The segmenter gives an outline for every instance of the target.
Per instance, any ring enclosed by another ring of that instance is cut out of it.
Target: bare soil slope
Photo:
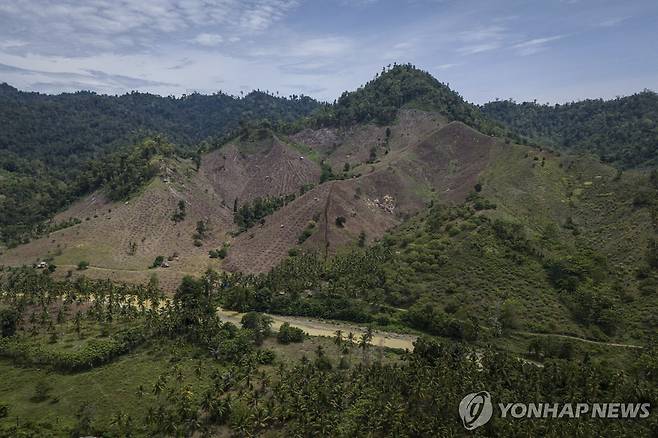
[[[285,195],[298,192],[301,186],[319,183],[320,165],[271,133],[255,139],[236,140],[203,157],[199,172],[188,161],[162,162],[160,176],[127,202],[110,203],[99,192],[77,202],[55,219],[60,221],[75,217],[82,220],[81,224],[62,230],[9,251],[0,258],[0,263],[12,265],[32,263],[51,257],[61,274],[74,269],[81,260],[91,264],[85,275],[132,281],[145,281],[156,272],[164,285],[175,285],[184,274],[198,274],[209,266],[248,272],[264,272],[282,260],[291,249],[299,245],[299,237],[312,220],[315,224],[312,235],[302,245],[329,254],[356,241],[362,232],[369,241],[376,238],[422,208],[429,199],[437,197],[457,202],[467,195],[488,163],[495,140],[459,123],[446,123],[441,117],[420,111],[402,111],[386,141],[386,128],[372,125],[327,134],[327,130],[306,131],[296,135],[295,140],[304,139],[330,160],[340,162],[350,154],[354,166],[348,178],[319,185],[266,218],[265,222],[232,238],[231,233],[235,231],[232,208],[236,199],[240,205],[257,197]],[[206,221],[212,230],[199,246],[192,245],[197,221]],[[230,243],[229,256],[222,262],[208,257],[208,251],[222,246],[225,242]],[[367,163],[372,140],[388,151],[371,163]],[[186,204],[186,218],[177,224],[171,218],[181,200]],[[159,254],[170,259],[168,267],[148,268]],[[326,143],[339,138],[335,147]]]
[[[445,125],[447,121],[440,115],[419,110],[405,109],[400,111],[396,121],[391,126],[381,126],[373,124],[357,125],[345,128],[336,128],[306,129],[288,137],[291,142],[310,149],[320,159],[326,159],[335,169],[341,169],[346,162],[353,166],[370,160],[370,154],[373,149],[378,157],[382,157],[387,151],[403,149],[419,141],[431,132]],[[389,136],[385,135],[388,129]]]
[[[226,238],[226,232],[232,229],[232,211],[221,204],[221,197],[216,193],[204,174],[195,172],[188,161],[168,164],[163,163],[164,172],[126,202],[110,202],[99,192],[80,200],[55,218],[57,222],[71,218],[83,220],[80,224],[61,230],[6,252],[0,259],[0,263],[12,265],[30,264],[43,259],[52,258],[60,276],[72,269],[75,276],[83,272],[86,276],[141,282],[146,281],[156,272],[164,286],[177,283],[183,275],[203,272],[209,265],[217,267],[217,263],[208,258],[208,249],[219,247]],[[193,245],[193,236],[198,221],[207,221],[211,231],[200,247]],[[186,204],[186,218],[181,222],[173,222],[172,216],[181,200]],[[149,269],[158,255],[171,258],[168,268],[160,267]],[[79,261],[87,261],[91,267],[84,271],[76,271]]]
[[[434,196],[450,201],[461,201],[471,191],[489,162],[494,146],[499,143],[493,138],[483,135],[461,123],[453,122],[435,131],[419,142],[389,153],[380,161],[358,167],[360,173],[349,179],[330,182],[319,186],[287,205],[267,219],[264,225],[252,229],[234,239],[224,268],[249,272],[265,272],[281,261],[298,242],[298,238],[311,221],[315,224],[312,235],[302,245],[331,255],[342,246],[355,242],[363,231],[369,240],[381,237],[384,232],[418,211]]]
[[[211,184],[215,192],[232,207],[236,198],[240,204],[246,201],[250,201],[257,197],[278,196],[296,193],[301,186],[318,182],[320,175],[320,168],[318,164],[307,158],[291,147],[281,141],[273,134],[264,139],[251,141],[234,141],[204,157],[200,172]]]

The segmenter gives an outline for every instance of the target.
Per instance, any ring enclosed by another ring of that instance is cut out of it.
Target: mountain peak
[[[340,126],[372,122],[383,125],[392,123],[400,108],[414,108],[442,114],[451,121],[455,120],[463,122],[488,134],[504,134],[505,130],[485,117],[476,106],[467,102],[457,93],[425,71],[421,70],[410,64],[395,64],[391,67],[386,67],[370,81],[355,91],[343,93],[333,105],[326,106],[315,116],[319,125]]]

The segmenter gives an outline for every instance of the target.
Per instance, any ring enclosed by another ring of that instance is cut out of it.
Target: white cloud
[[[497,25],[491,25],[460,32],[457,39],[464,44],[456,49],[458,53],[465,55],[470,55],[493,50],[503,47],[505,39],[508,37],[508,31],[505,26]]]
[[[537,38],[533,39],[516,44],[512,47],[517,50],[517,53],[523,56],[531,55],[542,51],[548,48],[547,43],[555,41],[563,38],[567,35],[556,35],[551,37]]]
[[[631,18],[630,16],[626,16],[622,17],[617,17],[608,19],[603,21],[599,23],[599,26],[604,27],[614,27]]]
[[[60,0],[55,4],[44,6],[42,0],[15,0],[10,4],[0,4],[0,41],[17,37],[29,43],[33,52],[55,55],[75,53],[79,56],[100,51],[119,52],[151,51],[165,41],[192,41],[197,44],[213,46],[221,42],[217,36],[230,33],[235,38],[264,31],[283,18],[294,8],[299,5],[299,0],[73,0]]]
[[[27,41],[12,39],[6,39],[8,40],[0,41],[0,50],[5,50],[19,48],[28,45]]]
[[[351,39],[343,37],[327,36],[303,39],[293,38],[283,41],[273,41],[273,44],[268,46],[259,45],[256,49],[250,51],[249,55],[256,58],[267,57],[280,59],[281,58],[320,58],[335,57],[353,52],[354,48],[354,43]],[[326,62],[325,58],[322,63]]]
[[[435,69],[440,70],[445,70],[459,66],[461,64],[453,63],[444,63],[446,64],[441,64],[436,66]]]
[[[351,50],[353,46],[351,39],[340,37],[324,37],[322,38],[314,38],[302,41],[291,47],[291,49],[288,53],[288,55],[300,57],[335,56],[342,54]]]
[[[194,38],[193,41],[198,44],[203,46],[210,47],[216,46],[223,42],[223,38],[221,35],[217,34],[205,33],[201,33]]]
[[[493,41],[493,42],[463,46],[457,49],[458,52],[465,55],[470,55],[484,52],[494,50],[500,48],[503,44],[500,42]]]

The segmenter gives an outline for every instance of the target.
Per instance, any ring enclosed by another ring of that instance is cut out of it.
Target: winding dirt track
[[[516,333],[521,335],[550,337],[554,337],[573,340],[596,345],[600,345],[614,347],[626,348],[643,349],[644,347],[639,345],[618,343],[614,343],[598,341],[591,340],[568,335],[557,334],[543,333],[538,333],[518,331]]]

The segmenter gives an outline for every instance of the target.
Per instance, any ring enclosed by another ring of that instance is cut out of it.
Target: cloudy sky
[[[208,94],[220,90],[236,95],[257,88],[287,95],[299,93],[330,101],[370,79],[386,64],[411,62],[451,85],[470,101],[481,103],[498,98],[560,102],[592,97],[612,97],[629,94],[646,88],[658,90],[658,1],[654,0],[62,0],[0,0],[0,80],[22,89],[53,93],[83,89],[112,94],[136,90],[178,95],[195,91]]]

